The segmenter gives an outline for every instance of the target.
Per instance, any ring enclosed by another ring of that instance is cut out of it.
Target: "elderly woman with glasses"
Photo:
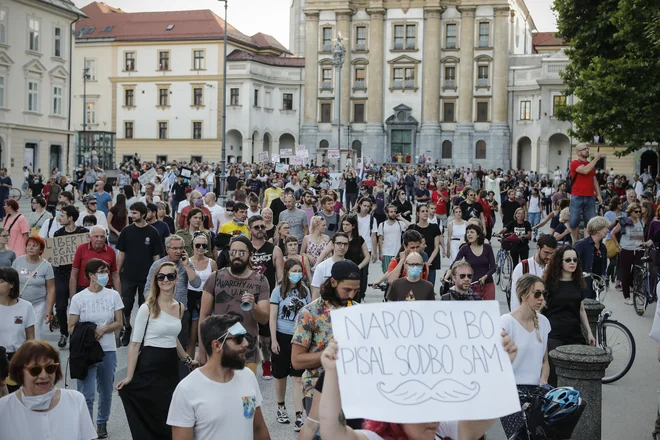
[[[10,235],[8,244],[9,248],[15,252],[17,256],[21,256],[25,254],[25,246],[30,230],[27,220],[19,211],[19,205],[17,201],[13,199],[5,200],[4,206],[6,214],[3,221],[2,227],[9,232]]]
[[[0,399],[0,439],[43,439],[47,438],[55,440],[83,440],[96,439],[97,435],[85,405],[84,397],[77,391],[56,388],[55,384],[63,378],[58,351],[45,341],[26,341],[15,354],[9,366],[10,375],[21,387],[19,391]]]

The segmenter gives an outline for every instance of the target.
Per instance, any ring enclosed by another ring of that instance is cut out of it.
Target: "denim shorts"
[[[585,227],[592,218],[596,216],[595,201],[595,197],[581,196],[572,196],[570,200],[570,218],[569,222],[571,230],[578,227],[582,218]]]

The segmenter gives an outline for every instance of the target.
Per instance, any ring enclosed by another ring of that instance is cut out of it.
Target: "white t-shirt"
[[[523,274],[523,265],[522,260],[514,269],[511,278],[512,282],[511,287],[511,311],[514,311],[520,307],[520,304],[517,298],[516,284],[518,280]],[[536,275],[542,279],[545,267],[546,266],[542,266],[537,263],[535,258],[528,258],[529,264],[529,271],[528,273]]]
[[[72,297],[69,312],[72,315],[79,315],[79,322],[91,322],[95,324],[99,327],[107,325],[115,321],[115,312],[124,308],[121,297],[117,291],[108,288],[104,288],[99,292],[95,293],[87,289],[83,290]],[[116,351],[116,343],[114,333],[110,332],[103,335],[99,341],[103,351]]]
[[[436,439],[442,440],[447,437],[453,440],[458,440],[458,421],[451,421],[449,422],[441,422],[436,433]],[[355,432],[361,433],[366,436],[368,440],[384,440],[381,436],[371,431],[365,430],[359,430]]]
[[[254,432],[254,416],[257,408],[262,405],[262,396],[255,376],[250,369],[244,368],[240,370],[235,370],[233,379],[227,383],[220,383],[210,379],[199,369],[195,370],[179,383],[173,395],[168,415],[167,424],[171,426],[184,427],[194,427],[194,438],[198,440],[229,439],[252,440]]]
[[[54,233],[63,227],[55,217],[44,222],[39,231],[39,236],[45,239],[54,237]]]
[[[161,310],[158,317],[149,316],[149,305],[143,304],[139,309],[135,321],[131,341],[141,344],[144,338],[144,345],[153,347],[164,348],[176,348],[177,337],[181,330],[181,320]],[[145,327],[146,329],[146,337],[145,334]]]
[[[45,412],[35,412],[28,409],[21,403],[15,393],[11,394],[0,399],[0,439],[38,439],[61,440],[89,440],[98,438],[83,395],[78,391],[66,389],[61,389],[60,401],[52,410]]]
[[[152,197],[153,204],[161,202],[161,198],[158,196],[154,194]],[[146,196],[142,196],[139,200],[141,202],[146,204],[147,202]]]
[[[383,238],[383,245],[382,247],[383,255],[390,256],[396,256],[401,246],[402,234],[406,229],[404,221],[397,221],[390,225],[388,220],[378,225],[378,236]]]
[[[331,271],[333,266],[335,262],[332,258],[328,258],[317,265],[316,269],[313,276],[311,286],[314,287],[320,287],[327,279],[331,277]]]
[[[541,189],[542,194],[546,197],[551,197],[554,192],[554,189],[551,187],[545,187]]]
[[[181,213],[184,208],[188,206],[190,206],[190,204],[188,200],[183,200],[179,202],[177,209],[177,213]]]
[[[225,212],[224,208],[216,204],[212,207],[207,206],[209,205],[205,205],[211,214],[212,218],[213,226],[213,231],[217,231],[219,227],[220,216],[224,214]]]
[[[543,361],[547,347],[548,335],[551,329],[551,326],[547,318],[541,314],[537,314],[539,323],[539,331],[542,341],[538,341],[536,329],[529,333],[511,314],[506,314],[501,316],[501,325],[515,343],[518,349],[516,357],[512,364],[515,378],[517,385],[539,385],[543,366]]]
[[[377,222],[373,216],[369,215],[362,218],[358,215],[358,231],[360,235],[365,240],[368,249],[371,254],[373,252],[372,239],[372,233],[377,233]],[[371,223],[371,228],[370,225],[370,221],[373,220]]]
[[[97,225],[103,225],[106,229],[108,228],[106,215],[102,211],[98,210],[93,214],[97,220]],[[80,212],[80,215],[76,223],[77,226],[84,226],[84,217],[91,214],[88,213],[86,209],[85,209]]]
[[[18,303],[10,306],[0,305],[0,346],[4,346],[8,353],[14,353],[26,341],[26,329],[35,325],[36,321],[35,313],[32,304],[25,300],[19,298]]]

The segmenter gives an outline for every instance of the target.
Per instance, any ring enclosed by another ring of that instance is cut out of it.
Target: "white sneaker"
[[[634,304],[632,300],[633,299],[627,298],[629,299],[625,299],[624,302],[625,305],[632,305]]]

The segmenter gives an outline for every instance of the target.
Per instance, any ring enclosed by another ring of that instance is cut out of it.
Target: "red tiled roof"
[[[557,36],[555,32],[538,32],[532,34],[532,42],[533,46],[567,46],[563,39]]]
[[[106,38],[121,41],[185,40],[189,39],[216,40],[224,38],[225,21],[209,10],[196,10],[128,13],[100,2],[94,2],[81,9],[90,17],[76,23],[76,30],[95,28],[90,32],[75,35],[78,41]],[[289,53],[275,38],[269,35],[259,33],[252,37],[247,36],[228,23],[228,39],[243,43],[261,49],[271,48]],[[166,29],[173,24],[171,31]]]
[[[263,64],[275,66],[292,67],[304,67],[305,63],[305,59],[300,57],[266,55],[256,55],[242,50],[236,49],[227,56],[228,61],[254,61]]]

